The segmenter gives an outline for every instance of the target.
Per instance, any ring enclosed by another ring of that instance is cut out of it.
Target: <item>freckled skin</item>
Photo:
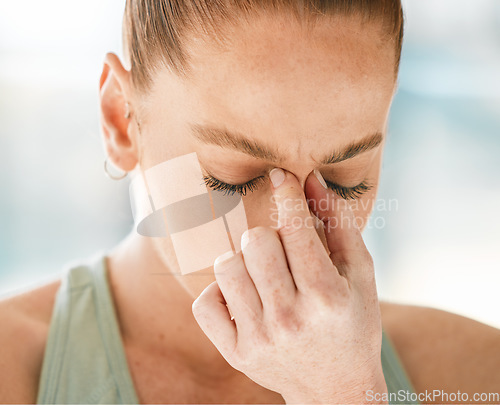
[[[329,25],[321,23],[309,36],[292,25],[286,33],[280,25],[265,21],[241,28],[232,39],[233,47],[229,52],[221,53],[205,44],[192,47],[194,72],[193,79],[186,83],[162,70],[157,76],[154,88],[147,98],[147,113],[142,114],[143,153],[142,165],[146,168],[173,157],[194,151],[216,172],[218,162],[226,161],[229,167],[237,167],[238,163],[244,161],[261,169],[273,166],[268,162],[258,162],[238,152],[222,150],[218,147],[196,144],[186,132],[186,122],[206,122],[225,125],[248,135],[255,139],[278,147],[288,158],[283,167],[292,172],[302,181],[317,165],[310,157],[318,158],[326,150],[338,148],[375,131],[385,131],[387,117],[395,86],[394,73],[394,50],[390,42],[381,48],[377,25],[353,36],[358,23],[338,20]],[[360,202],[372,200],[376,197],[383,145],[376,150],[337,166],[338,175],[329,177],[340,183],[356,184],[368,176],[375,187],[363,196]],[[257,225],[273,225],[269,215],[271,208],[269,182],[243,198],[249,227]],[[155,238],[152,242],[167,267],[176,272],[177,266],[170,240]],[[214,279],[208,273],[207,277],[182,277],[178,280],[194,298]],[[370,214],[367,203],[359,205],[358,216],[365,220]],[[335,169],[324,167],[324,178],[330,173]],[[227,170],[225,180],[232,180]]]
[[[184,82],[164,68],[157,70],[150,93],[129,100],[132,106],[132,120],[127,132],[138,149],[136,157],[144,170],[172,158],[196,151],[201,163],[226,182],[242,183],[273,168],[272,162],[259,161],[241,153],[195,142],[188,132],[188,123],[212,124],[240,132],[252,139],[276,147],[285,158],[281,166],[295,175],[302,186],[313,169],[318,169],[327,180],[346,186],[353,186],[368,178],[373,187],[359,199],[355,212],[365,224],[376,196],[384,145],[335,166],[319,166],[316,161],[327,152],[338,149],[377,131],[385,134],[388,115],[395,88],[394,65],[394,44],[379,36],[379,26],[361,25],[356,20],[336,19],[320,24],[308,34],[287,20],[265,18],[248,26],[240,25],[231,37],[231,49],[221,52],[208,44],[191,44],[193,80]],[[170,238],[148,238],[132,235],[110,255],[110,276],[124,293],[117,294],[116,299],[120,314],[120,322],[127,340],[141,346],[160,349],[166,346],[176,350],[192,363],[204,364],[209,379],[216,369],[219,378],[233,378],[234,373],[196,324],[191,312],[191,303],[215,278],[211,268],[186,276],[181,276]],[[249,228],[260,226],[276,227],[275,212],[270,185],[267,179],[254,191],[242,198]],[[290,310],[282,306],[283,313],[278,318],[291,331],[300,331],[308,320],[288,316]],[[313,268],[316,260],[306,242],[302,253]],[[271,278],[274,261],[271,257],[268,264],[271,269],[266,275]],[[138,120],[142,126],[140,135],[136,124]],[[144,320],[143,313],[151,314],[151,318]]]

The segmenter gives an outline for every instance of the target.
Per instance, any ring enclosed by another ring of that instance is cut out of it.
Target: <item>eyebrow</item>
[[[239,151],[256,158],[281,163],[285,160],[276,149],[259,143],[246,137],[242,134],[237,132],[231,132],[225,129],[216,127],[198,124],[190,124],[191,132],[194,137],[201,142]],[[359,141],[352,142],[340,150],[335,150],[328,154],[318,161],[314,158],[313,160],[320,164],[326,165],[338,163],[356,156],[363,152],[373,149],[380,145],[383,140],[383,136],[381,132],[376,133],[366,136]]]

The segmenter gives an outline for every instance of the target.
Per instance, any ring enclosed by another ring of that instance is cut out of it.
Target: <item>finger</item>
[[[245,265],[257,289],[259,295],[262,302],[264,314],[269,311],[271,313],[276,314],[281,311],[285,311],[293,306],[297,290],[294,281],[287,264],[287,261],[280,238],[276,231],[268,227],[258,226],[245,231],[242,236],[241,247],[243,253]]]
[[[275,167],[270,174],[273,185],[273,197],[276,202],[278,210],[278,232],[284,248],[290,270],[298,290],[303,292],[323,290],[332,286],[338,274],[334,269],[331,261],[315,229],[315,220],[310,214],[308,205],[302,187],[295,176],[289,172]],[[329,268],[333,271],[324,271]]]
[[[362,237],[361,232],[357,225],[356,218],[349,202],[337,195],[333,190],[323,187],[316,176],[310,175],[306,180],[305,189],[308,200],[309,208],[325,223],[325,233],[330,254],[330,258],[341,274],[348,278],[351,281],[365,281],[372,276],[373,269],[370,270],[370,266],[373,268],[372,258],[366,246]]]
[[[246,268],[242,253],[240,251],[234,255],[231,250],[217,258],[214,264],[214,273],[221,292],[234,318],[238,332],[246,330],[249,330],[262,320],[262,316],[263,306],[258,292]]]
[[[232,354],[236,348],[237,338],[237,331],[234,322],[230,320],[225,300],[216,281],[214,281],[205,288],[197,299],[192,303],[192,311],[196,321],[205,334],[219,351],[224,358],[229,362]]]

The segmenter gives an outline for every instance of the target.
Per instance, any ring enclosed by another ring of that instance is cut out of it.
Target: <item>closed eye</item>
[[[223,191],[225,195],[237,193],[243,196],[247,194],[247,192],[252,192],[257,189],[260,184],[265,181],[265,176],[260,176],[242,184],[230,184],[222,181],[216,178],[212,175],[208,174],[203,176],[203,180],[207,186],[214,190]],[[355,199],[359,198],[373,187],[373,185],[365,181],[363,181],[359,184],[353,187],[345,187],[332,182],[325,179],[327,186],[338,194],[342,199]]]
[[[241,184],[229,184],[220,180],[216,178],[211,175],[204,175],[203,177],[205,184],[209,187],[214,190],[220,191],[224,191],[224,195],[237,193],[243,196],[249,191],[251,192],[255,190],[260,182],[265,180],[265,176],[260,176],[253,179],[245,183]]]

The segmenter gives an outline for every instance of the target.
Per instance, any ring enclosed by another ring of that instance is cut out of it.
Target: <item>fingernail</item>
[[[232,250],[229,251],[217,257],[214,263],[214,265],[218,264],[225,261],[226,260],[232,257],[234,254]]]
[[[313,171],[316,177],[320,183],[323,187],[323,188],[327,189],[328,188],[326,183],[321,174],[317,169],[313,169],[315,170]]]
[[[249,230],[247,230],[242,234],[241,241],[241,250],[245,250],[243,249],[248,245],[249,239]]]
[[[269,175],[274,188],[276,188],[280,186],[283,182],[285,178],[285,174],[283,170],[279,168],[274,168],[270,171]]]

